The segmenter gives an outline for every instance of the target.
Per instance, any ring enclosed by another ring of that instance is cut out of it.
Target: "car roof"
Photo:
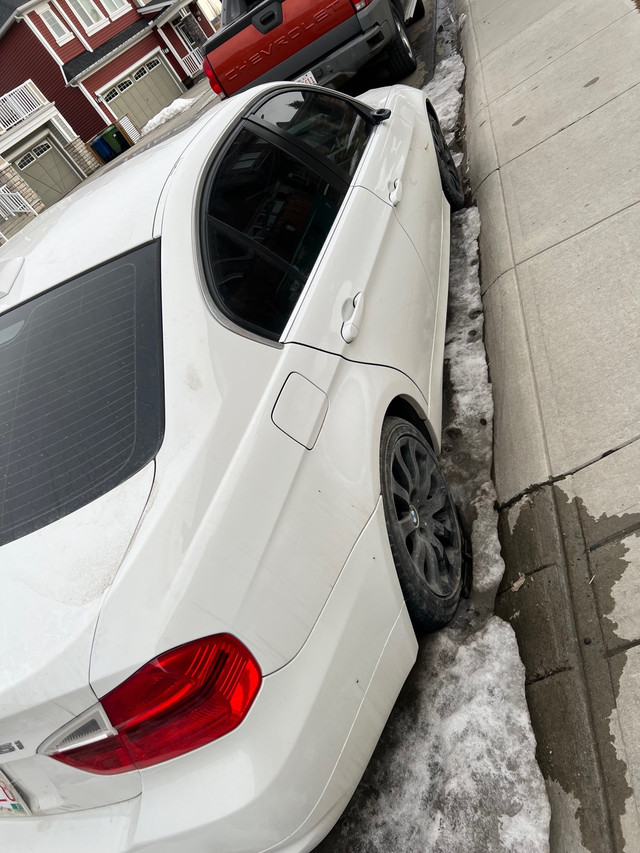
[[[158,236],[155,224],[156,211],[165,185],[189,145],[206,128],[212,146],[229,122],[242,112],[248,99],[243,92],[243,97],[224,100],[176,132],[161,137],[149,145],[139,144],[128,158],[110,168],[103,169],[85,181],[74,191],[40,214],[0,249],[0,313],[58,284],[147,242]]]

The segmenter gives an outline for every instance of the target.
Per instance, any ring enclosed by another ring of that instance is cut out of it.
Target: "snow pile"
[[[524,703],[513,702],[513,695],[522,692],[523,671],[511,627],[495,617],[465,641],[453,630],[441,632],[422,645],[417,665],[342,823],[339,835],[329,847],[333,853],[514,853],[538,853],[548,849],[546,807],[536,791],[523,784],[522,766],[531,743],[529,717]]]
[[[462,95],[460,91],[465,75],[465,67],[461,56],[456,53],[441,61],[436,68],[433,79],[422,89],[436,108],[442,130],[449,145],[458,122],[458,117],[462,101]]]
[[[169,120],[179,115],[191,106],[195,102],[196,98],[186,98],[180,97],[175,100],[147,122],[141,130],[141,136],[144,136]]]
[[[548,835],[550,812],[544,783],[535,758],[535,743],[524,693],[524,672],[512,627],[492,614],[495,596],[504,570],[497,532],[496,496],[491,477],[493,405],[483,340],[483,313],[478,272],[479,213],[474,207],[453,215],[448,326],[445,350],[445,407],[442,463],[456,499],[473,525],[474,587],[470,600],[462,602],[450,627],[421,640],[418,661],[400,697],[359,788],[325,848],[333,853],[548,853]],[[459,54],[445,56],[425,92],[435,105],[447,138],[454,140],[462,98],[460,92],[465,70]],[[457,35],[457,22],[450,14],[443,19],[440,51],[447,54]]]

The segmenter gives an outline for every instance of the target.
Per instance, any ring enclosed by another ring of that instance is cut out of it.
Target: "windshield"
[[[225,26],[253,9],[263,1],[261,0],[224,0],[221,12],[221,25]]]
[[[129,478],[155,456],[161,443],[164,429],[159,280],[159,245],[153,242],[56,287],[0,316],[0,545],[26,535],[89,503]]]

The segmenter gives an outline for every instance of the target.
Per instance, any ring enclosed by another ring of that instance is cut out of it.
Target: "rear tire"
[[[437,117],[429,110],[429,120],[436,153],[443,192],[452,210],[457,211],[463,208],[465,204],[464,189],[459,173],[443,134]]]
[[[392,41],[388,49],[388,61],[391,73],[394,79],[401,79],[412,73],[416,69],[417,65],[416,59],[402,19],[396,8],[392,4],[391,11],[396,32]]]
[[[425,435],[409,422],[397,417],[385,419],[382,430],[380,456],[382,495],[387,529],[392,553],[409,614],[416,628],[423,631],[435,630],[447,624],[455,613],[467,574],[465,563],[465,544],[454,503],[433,451]]]

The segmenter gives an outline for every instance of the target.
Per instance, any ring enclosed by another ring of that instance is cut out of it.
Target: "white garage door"
[[[126,77],[121,79],[103,95],[103,99],[119,119],[126,115],[140,128],[165,107],[182,94],[183,90],[161,57],[154,57],[135,69]]]
[[[16,159],[14,166],[18,168],[27,184],[38,194],[45,205],[49,206],[55,202],[80,183],[82,179],[70,164],[68,160],[52,141],[46,139]]]

